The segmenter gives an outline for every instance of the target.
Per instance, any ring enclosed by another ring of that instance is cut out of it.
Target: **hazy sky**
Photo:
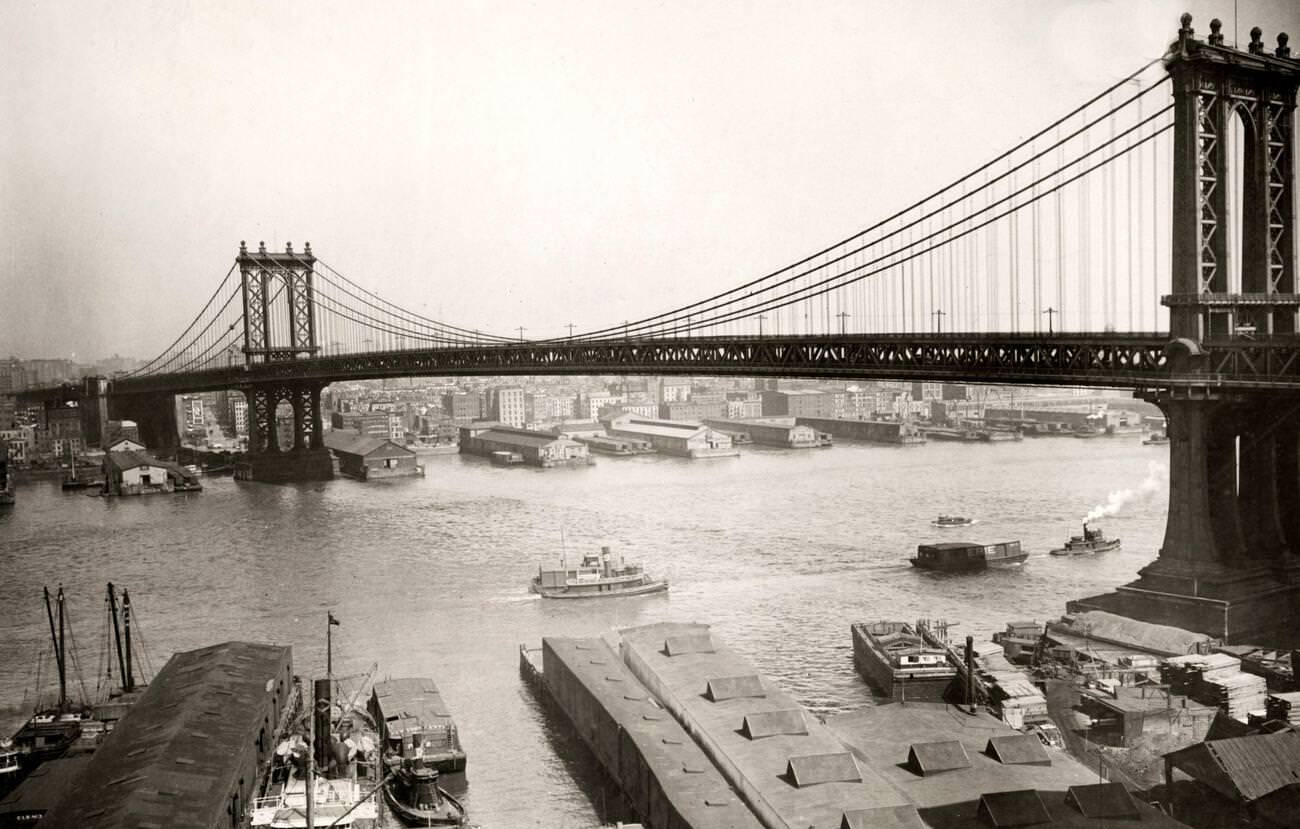
[[[311,243],[318,256],[373,291],[422,313],[504,334],[523,324],[531,336],[560,336],[569,321],[584,329],[665,310],[757,276],[847,235],[989,158],[1164,51],[1187,9],[1201,38],[1216,14],[1232,39],[1233,2],[1104,0],[995,2],[441,2],[385,3],[0,0],[0,355],[152,357],[181,331],[232,264],[239,242]],[[1271,49],[1278,29],[1300,38],[1300,2],[1237,0],[1240,36],[1259,24]]]

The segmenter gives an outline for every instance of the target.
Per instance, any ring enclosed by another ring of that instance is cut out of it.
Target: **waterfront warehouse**
[[[787,418],[732,420],[717,418],[705,418],[703,422],[707,425],[720,431],[728,433],[745,433],[755,444],[789,449],[804,448],[821,448],[831,445],[831,436],[821,432],[809,425],[798,424]]]
[[[749,662],[733,652],[711,634],[708,624],[658,623],[620,630],[622,657],[632,672],[686,728],[768,829],[838,829],[842,826],[886,825],[894,827],[923,826],[907,799],[875,772],[862,767],[825,726],[770,680],[758,674]]]
[[[174,655],[149,685],[147,690],[93,755],[70,794],[48,811],[41,823],[42,829],[122,829],[146,826],[192,829],[223,829],[240,824],[255,795],[259,767],[270,758],[286,699],[293,688],[291,647],[229,642]]]
[[[1106,784],[1110,789],[1097,789],[1098,773],[1058,749],[1047,749],[1035,735],[1019,733],[987,713],[970,714],[961,709],[939,703],[909,703],[905,705],[876,706],[829,718],[825,726],[869,769],[905,795],[928,825],[948,829],[984,829],[993,826],[1038,824],[1057,827],[1131,826],[1172,828],[1184,825],[1130,795],[1120,783]],[[1013,823],[1000,819],[1014,814],[1026,818]]]
[[[480,422],[460,427],[459,444],[461,453],[489,457],[495,452],[504,452],[517,454],[522,457],[524,462],[534,466],[549,467],[564,465],[586,465],[591,463],[588,447],[574,440],[552,434],[504,426],[495,422]]]
[[[700,458],[731,457],[738,455],[730,436],[709,427],[697,424],[665,420],[647,419],[624,413],[605,422],[609,436],[638,439],[648,442],[658,453],[695,459]]]
[[[417,464],[417,457],[415,452],[388,439],[351,432],[333,431],[326,434],[324,444],[338,459],[340,473],[362,480],[406,476],[417,476],[423,474],[423,468]]]
[[[645,825],[657,829],[758,829],[760,823],[730,788],[720,772],[670,714],[660,708],[651,695],[602,639],[544,638],[542,684],[572,722],[578,734],[622,790]]]

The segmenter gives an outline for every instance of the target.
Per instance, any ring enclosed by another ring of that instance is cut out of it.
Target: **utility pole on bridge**
[[[574,330],[576,326],[572,323],[566,324],[569,334],[569,338],[572,339],[574,335]]]
[[[520,326],[516,329],[519,333],[519,338],[522,343],[524,340],[523,333],[527,330],[524,326]]]
[[[842,336],[846,334],[846,321],[851,315],[845,311],[841,311],[836,315],[840,320],[841,334]]]
[[[1048,316],[1049,324],[1049,335],[1053,334],[1053,321],[1054,315],[1060,312],[1050,306],[1041,313]]]
[[[766,318],[765,315],[759,314],[757,318],[759,330],[759,337],[763,336],[763,322]]]
[[[941,309],[937,309],[931,312],[931,316],[935,318],[935,333],[942,333],[942,317],[946,315],[946,312]]]

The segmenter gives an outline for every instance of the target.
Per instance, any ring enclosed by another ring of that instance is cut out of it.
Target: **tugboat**
[[[1100,529],[1089,529],[1087,523],[1083,522],[1083,535],[1074,535],[1067,541],[1063,547],[1051,550],[1049,554],[1057,556],[1079,555],[1110,551],[1120,548],[1121,542],[1118,538],[1108,539]]]
[[[610,562],[610,548],[604,545],[599,554],[585,554],[577,568],[569,568],[563,559],[559,570],[541,570],[532,580],[531,589],[545,598],[592,598],[648,594],[668,590],[668,581],[652,579],[640,565],[628,565],[620,558],[620,564],[616,567]]]
[[[1144,445],[1162,445],[1167,444],[1171,441],[1166,433],[1155,432],[1142,441]]]
[[[964,542],[953,542],[918,546],[917,555],[909,559],[912,565],[920,569],[954,572],[965,572],[983,570],[989,567],[1019,566],[1029,557],[1022,549],[1019,540],[987,545]]]
[[[960,516],[941,514],[937,519],[931,522],[934,526],[945,527],[969,526],[976,523],[976,519]]]

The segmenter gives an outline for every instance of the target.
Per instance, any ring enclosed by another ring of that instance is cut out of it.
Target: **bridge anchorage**
[[[1174,84],[1172,293],[1162,301],[1170,310],[1171,342],[1166,351],[1172,372],[1206,376],[1205,384],[1148,388],[1140,394],[1166,412],[1170,441],[1170,497],[1166,535],[1157,560],[1140,571],[1138,580],[1111,593],[1070,603],[1071,609],[1104,609],[1141,619],[1200,631],[1229,640],[1297,644],[1293,621],[1300,612],[1300,393],[1267,385],[1228,391],[1210,381],[1222,368],[1208,346],[1229,341],[1296,344],[1300,304],[1295,275],[1294,111],[1300,64],[1291,58],[1286,34],[1279,34],[1274,54],[1267,54],[1257,26],[1246,52],[1225,46],[1220,21],[1212,20],[1207,41],[1195,40],[1191,16],[1184,14],[1178,36],[1163,60]],[[1229,188],[1240,187],[1241,216],[1230,213]],[[1233,148],[1227,138],[1234,129],[1244,147]],[[1229,158],[1234,149],[1241,154],[1237,166]],[[1229,241],[1238,232],[1239,247]]]
[[[295,253],[290,242],[283,253],[268,252],[263,242],[253,254],[242,241],[236,262],[240,276],[240,296],[243,304],[244,340],[242,350],[245,368],[274,363],[283,369],[295,360],[310,359],[318,354],[313,276],[316,261],[308,242],[301,253]],[[331,457],[324,445],[321,406],[322,381],[292,380],[241,383],[238,387],[247,399],[249,432],[247,452],[234,471],[237,479],[276,482],[323,480],[333,478]]]

